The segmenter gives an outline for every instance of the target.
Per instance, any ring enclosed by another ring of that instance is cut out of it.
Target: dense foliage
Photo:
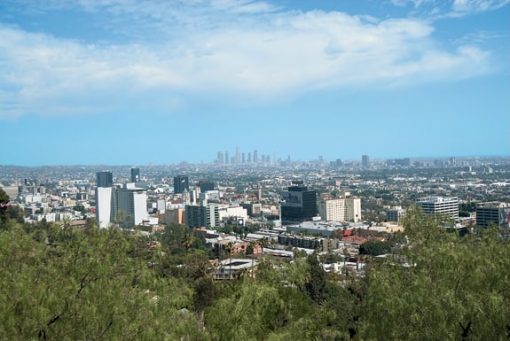
[[[298,258],[290,263],[260,257],[257,272],[233,281],[213,281],[210,270],[209,251],[199,236],[180,226],[169,226],[160,236],[148,237],[136,233],[92,228],[81,230],[44,224],[28,226],[4,217],[0,226],[0,340],[112,340],[345,340],[350,339],[371,340],[486,339],[495,340],[507,338],[510,330],[510,246],[493,230],[461,238],[444,230],[438,222],[424,218],[419,212],[409,212],[405,221],[408,244],[402,248],[397,256],[375,261],[365,256],[368,263],[366,275],[361,277],[327,274],[323,270],[316,255]]]

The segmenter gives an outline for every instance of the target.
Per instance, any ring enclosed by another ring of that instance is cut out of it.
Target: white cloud
[[[49,35],[31,33],[0,25],[0,117],[32,113],[80,113],[131,107],[137,105],[170,110],[187,98],[204,95],[216,95],[228,101],[232,98],[245,98],[253,101],[268,100],[322,88],[362,86],[389,86],[433,81],[456,80],[485,73],[488,69],[488,53],[473,46],[461,46],[450,51],[440,48],[431,36],[433,29],[432,24],[415,19],[384,20],[368,19],[337,12],[310,11],[306,12],[288,12],[267,7],[264,2],[233,0],[216,0],[212,5],[223,10],[259,13],[249,21],[223,22],[212,29],[186,29],[186,36],[167,38],[150,43],[92,44],[56,38]],[[128,0],[108,0],[119,17],[135,10],[142,3]],[[153,2],[154,8],[147,7],[151,2],[144,1],[145,14],[155,17],[159,2]],[[80,0],[89,10],[95,10],[96,2],[89,0]],[[163,28],[167,21],[163,15]],[[195,0],[200,5],[203,1]]]
[[[410,5],[416,10],[411,13],[423,16],[427,16],[433,19],[438,19],[456,17],[460,17],[471,14],[488,11],[495,10],[504,6],[510,4],[510,0],[389,0],[393,5],[401,7]]]

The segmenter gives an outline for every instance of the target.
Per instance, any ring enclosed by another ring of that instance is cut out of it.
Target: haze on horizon
[[[0,164],[33,165],[114,164],[160,164],[213,161],[218,151],[253,151],[297,159],[359,159],[362,153],[374,158],[510,155],[510,26],[510,0],[364,0],[354,1],[298,0],[264,1],[242,0],[139,1],[123,0],[5,0],[0,3],[0,135],[3,139]]]

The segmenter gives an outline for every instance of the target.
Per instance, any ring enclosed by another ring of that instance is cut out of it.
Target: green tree
[[[375,240],[371,240],[366,242],[361,245],[359,250],[360,254],[365,255],[377,256],[389,253],[391,252],[391,243],[384,241]]]
[[[393,340],[398,339],[419,340],[470,339],[499,340],[507,338],[510,325],[510,292],[507,287],[510,282],[510,248],[507,242],[501,239],[498,231],[484,231],[480,234],[461,238],[454,233],[448,233],[441,221],[424,216],[421,212],[411,209],[406,215],[404,223],[409,240],[409,245],[404,251],[404,257],[395,257],[369,271],[367,293],[363,303],[363,312],[361,316],[360,335],[363,340]]]
[[[318,257],[316,253],[308,256],[307,261],[309,268],[309,276],[308,280],[305,285],[306,292],[313,301],[320,304],[323,300],[325,295],[326,281],[326,274],[319,262]]]

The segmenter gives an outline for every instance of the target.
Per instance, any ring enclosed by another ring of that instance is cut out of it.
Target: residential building
[[[219,212],[218,205],[214,204],[210,204],[206,205],[185,205],[185,222],[187,226],[191,228],[200,227],[215,227],[219,225]]]
[[[348,221],[358,223],[361,219],[361,200],[358,198],[339,198],[335,199],[329,199],[323,200],[319,202],[319,213],[322,220],[327,221]]]

